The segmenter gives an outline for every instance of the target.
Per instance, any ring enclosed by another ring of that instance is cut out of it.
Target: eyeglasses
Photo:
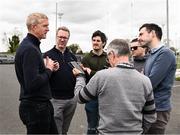
[[[148,48],[148,46],[144,45],[139,47],[145,48]]]
[[[58,36],[57,35],[58,39],[62,39],[67,40],[68,38],[69,37]]]

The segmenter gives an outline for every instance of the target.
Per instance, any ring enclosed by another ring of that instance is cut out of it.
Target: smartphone
[[[73,66],[73,67],[78,69],[79,70],[84,74],[85,74],[82,68],[76,61],[73,61],[69,63]]]

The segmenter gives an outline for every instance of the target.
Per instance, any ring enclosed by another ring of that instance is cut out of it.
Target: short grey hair
[[[39,24],[41,19],[48,19],[48,18],[45,14],[41,13],[32,13],[27,17],[26,24],[27,27],[29,31],[30,30],[32,25],[34,25]]]
[[[67,27],[63,26],[62,26],[58,28],[56,32],[56,36],[60,30],[68,32],[70,38],[70,31]]]
[[[114,55],[121,56],[129,56],[130,55],[130,51],[129,44],[126,40],[120,39],[115,39],[111,41],[107,47],[107,54],[108,54],[112,51],[116,54]]]

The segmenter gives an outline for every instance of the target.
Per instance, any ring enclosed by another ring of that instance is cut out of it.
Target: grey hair
[[[63,26],[62,26],[58,28],[56,32],[56,36],[60,30],[68,32],[70,38],[70,31],[67,27]]]
[[[107,54],[108,54],[112,51],[116,54],[114,55],[121,56],[129,56],[130,55],[130,51],[129,44],[126,40],[120,39],[115,39],[111,41],[107,47]]]
[[[27,17],[26,24],[27,27],[29,31],[30,30],[32,25],[35,25],[40,23],[40,19],[48,19],[48,18],[45,14],[41,13],[33,13],[31,14]]]

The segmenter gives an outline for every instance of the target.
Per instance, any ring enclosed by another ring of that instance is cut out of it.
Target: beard
[[[141,46],[145,46],[150,47],[151,46],[151,42],[149,41],[143,42],[145,41],[141,42],[140,43]]]
[[[93,46],[93,50],[98,51],[102,49],[98,46]]]

